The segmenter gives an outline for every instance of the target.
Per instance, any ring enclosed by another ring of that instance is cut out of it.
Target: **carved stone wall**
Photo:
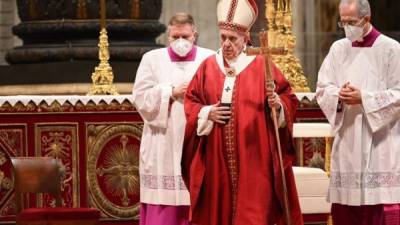
[[[13,33],[23,40],[23,47],[15,48],[8,52],[7,61],[13,64],[24,63],[31,63],[54,62],[77,60],[98,60],[98,51],[97,47],[99,34],[99,0],[80,0],[76,1],[64,0],[16,0],[21,23],[13,27]],[[155,43],[155,38],[165,30],[165,26],[157,21],[160,15],[162,2],[158,0],[133,1],[129,0],[107,0],[106,4],[107,12],[107,29],[109,34],[111,59],[122,61],[139,61],[144,52],[159,47]]]
[[[98,62],[99,12],[99,0],[0,0],[2,6],[13,4],[13,16],[21,18],[21,22],[17,21],[8,23],[5,29],[11,37],[11,27],[15,37],[20,37],[23,41],[21,46],[4,41],[0,36],[0,84],[2,91],[18,90],[20,94],[27,94],[25,89],[20,87],[26,85],[38,85],[40,88],[32,88],[35,94],[44,94],[38,89],[43,88],[44,92],[50,92],[59,88],[50,89],[47,84],[55,85],[84,86],[91,82],[90,76]],[[162,46],[156,43],[155,38],[165,30],[165,26],[158,21],[161,11],[162,0],[107,0],[107,26],[109,37],[111,58],[110,62],[115,75],[114,83],[119,83],[125,86],[134,82],[135,74],[142,56],[145,52]],[[4,65],[4,53],[7,49],[6,59],[11,65]],[[77,94],[71,87],[65,94]],[[0,24],[4,22],[5,13],[0,15]],[[131,92],[125,90],[124,93]],[[18,14],[16,11],[18,5]]]

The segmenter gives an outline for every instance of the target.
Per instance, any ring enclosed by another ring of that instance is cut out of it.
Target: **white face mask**
[[[187,55],[193,47],[193,43],[185,39],[181,38],[179,38],[170,43],[170,45],[173,51],[180,56],[183,57]]]
[[[363,32],[363,27],[353,26],[348,25],[344,26],[344,27],[346,38],[347,38],[352,42],[353,42],[362,38]]]

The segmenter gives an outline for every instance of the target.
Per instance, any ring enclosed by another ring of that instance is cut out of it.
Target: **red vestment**
[[[221,99],[225,76],[219,67],[215,56],[211,56],[202,63],[187,90],[184,105],[187,122],[186,126],[182,160],[182,176],[190,192],[191,206],[190,218],[193,225],[271,225],[277,223],[283,224],[283,191],[273,125],[267,106],[265,90],[264,59],[258,55],[246,68],[237,75],[234,88],[231,107],[232,115],[228,125],[215,124],[209,136],[197,136],[196,132],[198,115],[202,107],[215,104]],[[284,158],[286,179],[289,195],[289,201],[293,225],[303,224],[291,164],[295,153],[292,135],[293,123],[298,101],[289,84],[274,65],[273,70],[276,91],[282,101],[287,125],[279,130]]]

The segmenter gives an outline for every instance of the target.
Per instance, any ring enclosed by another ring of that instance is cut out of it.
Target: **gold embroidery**
[[[89,196],[89,205],[98,208],[101,212],[109,217],[117,219],[138,219],[140,203],[131,200],[139,195],[139,176],[138,172],[139,154],[139,145],[142,133],[143,123],[110,123],[86,123],[87,137],[87,165]]]
[[[228,168],[230,177],[232,194],[232,225],[234,220],[236,212],[237,197],[238,183],[238,178],[239,168],[238,155],[236,145],[236,120],[235,116],[236,116],[235,112],[236,92],[237,81],[236,79],[233,89],[231,108],[231,116],[229,121],[224,127],[224,135],[225,147],[226,159],[228,164]]]
[[[226,70],[226,75],[229,77],[235,77],[236,76],[236,72],[234,68],[225,68]]]

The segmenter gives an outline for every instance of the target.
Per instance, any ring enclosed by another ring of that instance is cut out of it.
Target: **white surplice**
[[[190,81],[203,60],[215,52],[203,48],[197,47],[195,61],[172,62],[168,53],[167,48],[158,49],[149,52],[144,55],[137,72],[136,78],[133,89],[133,101],[136,108],[144,121],[144,125],[140,148],[140,201],[143,203],[161,205],[190,205],[189,194],[181,176],[181,166],[180,166],[185,125],[186,123],[182,99],[177,99],[170,104],[170,99],[172,95],[172,87]]]
[[[353,47],[350,41],[346,39],[339,40],[333,44],[319,72],[317,87],[317,99],[320,106],[333,128],[335,135],[331,158],[331,178],[328,196],[328,201],[352,206],[366,205],[400,203],[400,64],[400,47],[399,43],[382,34],[376,40],[372,47]],[[348,82],[362,91],[362,105],[349,106],[345,104],[342,111],[337,112],[338,100],[338,93],[342,85]]]

